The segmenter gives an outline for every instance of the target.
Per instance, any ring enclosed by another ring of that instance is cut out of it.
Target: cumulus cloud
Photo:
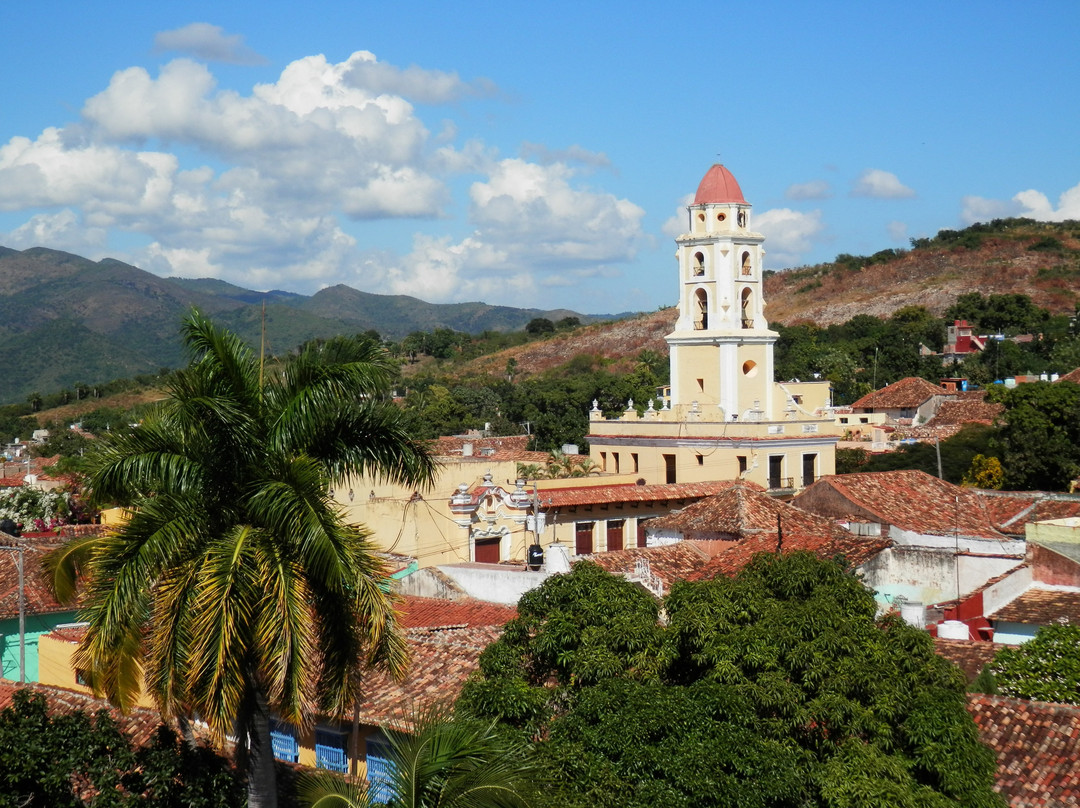
[[[407,97],[419,103],[441,104],[453,101],[467,95],[476,96],[493,96],[497,90],[493,82],[484,78],[465,83],[456,73],[424,69],[413,65],[403,69],[378,60],[371,52],[361,51],[354,54],[343,77],[348,86],[378,95],[389,94]]]
[[[800,264],[803,256],[810,251],[815,243],[820,241],[825,229],[820,210],[805,213],[786,208],[770,209],[756,215],[753,221],[754,228],[766,236],[768,251],[768,262],[771,268],[783,268]]]
[[[788,187],[785,193],[785,198],[793,200],[823,200],[832,197],[832,190],[828,181],[824,180],[815,180],[805,183],[793,184]]]
[[[44,246],[54,249],[74,252],[85,251],[89,248],[101,248],[105,246],[107,234],[104,228],[87,228],[77,214],[68,208],[55,213],[35,215],[23,225],[4,235],[3,241],[8,246],[19,250],[39,246]]]
[[[914,190],[902,184],[895,174],[878,169],[868,169],[861,174],[854,184],[851,192],[851,196],[886,199],[912,198],[917,195]]]
[[[630,201],[585,184],[584,175],[608,164],[608,157],[574,146],[562,150],[530,143],[522,150],[536,159],[502,159],[494,148],[475,139],[455,148],[453,123],[441,125],[447,140],[435,142],[411,102],[450,100],[478,90],[453,74],[381,65],[365,51],[336,64],[314,55],[289,63],[273,83],[258,84],[248,93],[220,89],[207,65],[181,57],[166,64],[155,75],[139,66],[117,71],[106,88],[86,101],[78,123],[0,144],[0,210],[33,212],[34,216],[8,235],[8,242],[23,246],[35,241],[96,256],[107,248],[110,231],[138,234],[147,246],[109,254],[162,275],[219,277],[252,288],[282,287],[304,292],[341,282],[373,291],[415,294],[430,300],[493,299],[517,305],[543,288],[615,275],[646,241],[641,228],[644,210]],[[346,222],[398,218],[445,222],[453,209],[450,178],[466,173],[480,176],[467,191],[469,235],[417,234],[401,254],[360,249]]]
[[[577,286],[590,279],[618,277],[620,264],[632,258],[644,238],[640,228],[644,211],[629,201],[576,185],[576,170],[564,164],[541,165],[517,159],[503,159],[490,165],[488,180],[474,183],[470,189],[470,221],[476,229],[462,240],[418,234],[408,255],[368,254],[356,276],[377,281],[377,292],[418,295],[429,301],[476,299],[523,306],[545,288]]]
[[[664,221],[661,226],[661,230],[663,234],[673,239],[689,231],[689,225],[688,214],[686,208],[693,203],[695,197],[695,193],[689,193],[682,197],[673,215]]]
[[[961,220],[966,224],[989,221],[995,218],[1018,217],[1027,217],[1042,221],[1062,221],[1072,219],[1080,219],[1080,183],[1065,191],[1059,196],[1056,207],[1046,194],[1034,189],[1029,189],[1016,194],[1009,200],[997,200],[974,196],[964,196],[961,205]]]
[[[635,254],[641,234],[642,208],[626,199],[617,199],[614,195],[575,187],[571,183],[575,170],[562,163],[543,166],[518,159],[508,159],[498,162],[487,181],[474,183],[470,189],[470,216],[493,244],[528,244],[528,252],[543,257],[546,262],[604,262],[628,260]]]
[[[203,22],[195,22],[177,29],[159,32],[155,37],[155,49],[159,52],[175,51],[188,54],[203,60],[245,65],[258,65],[265,64],[267,60],[245,44],[243,36],[234,34],[226,35],[221,27]]]

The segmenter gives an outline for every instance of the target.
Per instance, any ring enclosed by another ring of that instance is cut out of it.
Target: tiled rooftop
[[[711,482],[643,485],[623,484],[582,486],[578,487],[548,489],[542,491],[541,498],[545,506],[555,508],[625,502],[667,502],[688,499],[697,499],[715,494],[724,489],[736,484],[735,480]]]
[[[934,638],[935,652],[959,667],[969,683],[979,675],[985,666],[991,662],[998,651],[1009,646],[1002,644],[984,641],[970,640],[957,640]]]
[[[978,728],[981,740],[995,752],[998,764],[995,788],[1012,808],[1063,808],[1080,805],[1080,707],[973,694],[968,701],[968,708]]]
[[[1060,376],[1057,380],[1058,382],[1065,381],[1080,384],[1080,368],[1078,368]]]
[[[719,492],[666,516],[649,521],[650,528],[681,533],[684,539],[705,540],[740,540],[767,530],[775,536],[778,513],[795,530],[824,530],[840,529],[831,521],[794,508],[770,496],[758,485],[744,481],[735,481]]]
[[[42,563],[42,559],[49,547],[31,545],[26,548],[24,565],[25,610],[27,615],[53,613],[74,610],[74,606],[60,605],[52,595]],[[0,550],[0,619],[14,617],[19,614],[19,594],[17,560],[18,552],[10,550]]]
[[[548,453],[527,450],[529,435],[498,437],[448,436],[437,438],[433,446],[433,452],[438,458],[469,459],[479,461],[514,461],[526,463],[537,463],[543,465],[549,457]],[[471,446],[472,456],[466,456],[464,452],[466,443]]]
[[[987,616],[991,620],[1036,625],[1048,625],[1059,621],[1080,622],[1080,591],[1068,591],[1030,588],[1011,601]]]
[[[1024,535],[1025,526],[1031,522],[1080,516],[1080,496],[1070,496],[1040,492],[1002,492],[978,491],[989,516],[998,530],[1011,535]]]
[[[427,628],[476,627],[500,627],[517,615],[516,608],[471,599],[459,600],[449,600],[406,596],[398,607],[400,618],[400,625],[405,629]]]
[[[415,710],[434,705],[450,703],[457,697],[466,680],[477,669],[480,652],[498,637],[502,629],[486,627],[435,629],[411,629],[406,633],[411,659],[408,675],[400,683],[384,671],[375,671],[365,675],[365,695],[359,707],[359,721],[371,725],[397,724]]]
[[[830,489],[856,507],[850,510],[853,518],[863,518],[864,514],[857,514],[856,509],[866,512],[877,522],[894,525],[903,530],[926,535],[951,536],[958,532],[965,537],[1004,540],[1005,536],[995,528],[996,521],[988,513],[980,496],[973,489],[957,486],[918,470],[856,473],[823,477],[795,498],[794,503],[801,507],[818,511],[818,506],[811,504],[822,498],[825,489]],[[842,507],[831,497],[832,510]],[[830,517],[841,518],[841,513],[828,513]]]
[[[928,422],[928,426],[935,427],[960,425],[971,423],[992,424],[1004,410],[1004,405],[971,398],[943,401],[934,417]]]
[[[854,535],[842,529],[823,533],[791,531],[784,527],[782,552],[809,551],[823,559],[833,559],[841,557],[850,565],[857,566],[867,561],[892,545],[888,538]],[[779,536],[775,530],[770,533],[764,532],[749,538],[719,552],[699,571],[697,577],[701,579],[736,575],[760,552],[776,553]]]
[[[650,572],[660,580],[665,593],[670,590],[671,584],[678,580],[693,579],[708,562],[710,556],[701,549],[689,542],[679,542],[671,545],[648,548],[627,548],[623,550],[593,554],[585,557],[612,574],[631,574],[635,572],[636,563],[642,559],[649,561]]]
[[[949,395],[949,391],[924,379],[917,377],[908,377],[864,396],[851,405],[854,410],[916,408],[920,406],[935,395]]]

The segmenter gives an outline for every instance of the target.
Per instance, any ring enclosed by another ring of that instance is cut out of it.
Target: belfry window
[[[706,291],[702,289],[698,289],[695,293],[695,317],[694,326],[696,330],[707,330],[708,326],[708,297]]]
[[[700,251],[694,254],[694,263],[693,272],[694,276],[703,276],[705,272],[704,261],[704,256]]]
[[[745,329],[752,328],[754,324],[752,302],[752,290],[748,287],[743,289],[741,296],[742,326]]]
[[[745,276],[751,275],[752,271],[749,252],[745,252],[742,254],[741,265],[741,274]]]

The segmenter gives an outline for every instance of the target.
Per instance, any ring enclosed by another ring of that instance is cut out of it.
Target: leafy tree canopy
[[[162,725],[146,747],[136,748],[128,735],[104,710],[91,717],[81,710],[65,715],[49,716],[45,696],[28,690],[16,691],[12,705],[0,712],[0,808],[22,808],[29,805],[62,808],[91,805],[101,808],[152,806],[156,808],[226,808],[242,803],[243,787],[228,762],[207,748],[190,746]]]
[[[583,563],[523,597],[515,620],[481,658],[481,674],[465,688],[459,706],[541,739],[537,750],[566,784],[566,793],[550,794],[551,806],[864,806],[1001,806],[992,788],[995,763],[966,711],[962,674],[935,654],[929,636],[891,616],[876,619],[873,595],[840,565],[803,553],[758,556],[737,578],[677,583],[662,604],[666,620],[659,620],[660,604],[637,586]]]
[[[1011,390],[995,389],[992,394],[1007,407],[1001,419],[1005,422],[992,444],[1005,467],[1005,488],[1015,490],[1067,490],[1071,482],[1080,475],[1080,386],[1069,382],[1034,382],[1020,385]]]

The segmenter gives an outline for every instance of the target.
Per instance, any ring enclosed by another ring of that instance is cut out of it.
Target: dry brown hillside
[[[587,326],[543,341],[526,344],[473,360],[467,367],[468,372],[494,374],[503,373],[511,356],[517,361],[517,374],[534,375],[563,364],[575,356],[584,354],[596,356],[613,362],[611,370],[624,371],[631,369],[641,351],[647,349],[667,356],[667,348],[663,337],[672,331],[677,315],[675,308],[668,308],[614,322]]]
[[[1073,313],[1080,290],[1080,279],[1073,256],[1070,266],[1060,253],[1030,249],[1036,238],[1022,240],[989,238],[976,248],[930,249],[914,250],[886,263],[866,265],[856,270],[843,270],[832,265],[780,272],[765,280],[768,320],[788,324],[809,320],[824,325],[846,322],[858,313],[884,317],[905,306],[922,305],[939,317],[961,294],[974,291],[986,294],[1026,294],[1038,305],[1057,313]],[[1061,239],[1064,248],[1071,251],[1080,250],[1080,240],[1074,237]]]

